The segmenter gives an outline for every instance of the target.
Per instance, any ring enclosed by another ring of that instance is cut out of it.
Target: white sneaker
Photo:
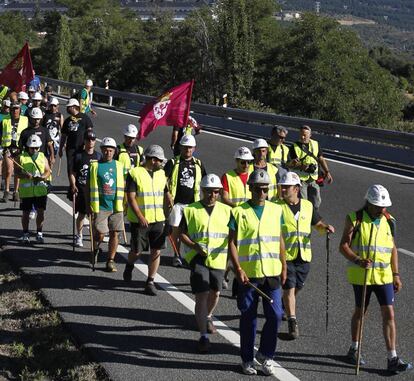
[[[29,219],[33,220],[34,218],[35,220],[36,214],[36,210],[34,209],[32,209],[29,214]]]
[[[249,375],[257,375],[257,372],[254,366],[253,362],[243,362],[241,366],[242,366],[242,370],[244,374]]]
[[[44,239],[43,235],[38,233],[36,237],[36,242],[42,244],[44,243]]]
[[[22,237],[19,238],[19,241],[26,244],[30,243],[30,234],[28,233],[24,233]]]
[[[76,235],[75,238],[75,246],[77,247],[81,247],[85,246],[83,244],[83,237],[79,235]]]
[[[273,375],[274,367],[274,363],[272,359],[265,357],[262,353],[258,352],[257,351],[255,359],[260,366],[260,370],[267,376]]]
[[[174,256],[173,258],[173,262],[172,262],[174,267],[182,267],[183,265],[181,260],[179,256]]]

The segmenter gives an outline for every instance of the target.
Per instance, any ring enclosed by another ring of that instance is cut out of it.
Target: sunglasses
[[[285,140],[286,138],[286,136],[277,135],[280,140]]]
[[[268,187],[253,187],[253,191],[257,193],[268,193],[269,189]]]
[[[244,160],[239,160],[240,164],[243,165],[249,165],[250,163],[250,161]]]

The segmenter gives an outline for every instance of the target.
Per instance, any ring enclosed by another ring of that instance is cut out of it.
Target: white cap
[[[36,135],[31,135],[28,139],[26,143],[26,146],[30,148],[37,148],[41,147],[42,143],[40,137]]]
[[[93,86],[93,81],[91,79],[87,79],[85,83],[85,86]]]
[[[248,184],[250,185],[257,184],[261,184],[268,185],[271,183],[270,178],[267,172],[263,169],[255,169],[250,175],[248,179]]]
[[[66,103],[66,107],[68,107],[75,106],[80,107],[79,102],[78,100],[74,98],[70,98],[67,104]]]
[[[196,141],[194,137],[195,136],[189,135],[184,135],[181,139],[179,143],[182,146],[195,147],[196,145]]]
[[[32,100],[39,100],[41,101],[43,99],[41,94],[38,92],[37,92],[33,95]]]
[[[59,100],[55,97],[53,97],[50,102],[49,104],[52,105],[59,105]]]
[[[29,99],[28,94],[26,92],[22,91],[18,93],[18,99],[27,100]]]
[[[113,138],[109,137],[104,137],[101,142],[100,147],[110,147],[116,149],[116,142]]]
[[[10,107],[11,105],[11,101],[9,99],[5,99],[4,101],[3,99],[3,106]]]
[[[138,130],[136,126],[132,124],[128,124],[125,128],[124,126],[123,132],[124,136],[133,137],[131,138],[136,138],[137,134],[138,134]]]
[[[285,173],[284,173],[279,182],[278,181],[278,185],[284,185],[288,186],[289,185],[301,185],[301,182],[299,177],[297,173],[289,171]]]
[[[365,198],[370,204],[381,207],[390,207],[392,204],[389,194],[387,189],[381,185],[373,185],[368,188]]]
[[[41,119],[43,118],[43,114],[41,109],[39,107],[35,107],[31,109],[29,115],[32,119]]]
[[[220,178],[217,175],[213,174],[206,174],[202,179],[200,183],[200,187],[203,188],[223,188]]]
[[[35,92],[36,90],[34,86],[30,86],[29,85],[28,92]]]
[[[164,153],[164,151],[162,147],[158,145],[150,145],[145,149],[144,154],[145,157],[154,157],[160,160],[165,161],[166,159]]]
[[[254,140],[252,148],[253,148],[253,150],[261,148],[268,148],[268,144],[265,139],[263,139],[259,138],[259,139]]]
[[[236,159],[245,160],[247,161],[254,160],[254,158],[252,155],[251,151],[246,147],[242,147],[238,148],[234,155],[235,160]]]

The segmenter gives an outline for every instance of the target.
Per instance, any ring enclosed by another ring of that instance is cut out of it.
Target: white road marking
[[[414,252],[412,252],[408,250],[402,248],[398,248],[398,252],[399,252],[406,255],[410,256],[414,258]]]
[[[154,281],[173,298],[185,307],[192,313],[194,313],[195,302],[188,296],[182,292],[161,275],[157,274]],[[223,337],[236,347],[240,347],[240,336],[236,332],[232,330],[224,323],[217,319],[213,319],[218,332]],[[300,381],[299,379],[279,364],[274,361],[274,377],[282,381]],[[49,194],[48,197],[69,214],[72,215],[72,207],[62,200],[55,194]],[[148,271],[148,266],[141,261],[137,261],[135,267],[147,277]],[[117,253],[128,254],[129,251],[121,245],[118,245]]]

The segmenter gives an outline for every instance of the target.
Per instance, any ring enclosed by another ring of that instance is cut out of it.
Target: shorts
[[[388,284],[380,285],[368,285],[367,288],[365,304],[365,308],[367,308],[369,304],[371,295],[374,292],[381,307],[382,306],[388,306],[394,304],[394,286],[392,282]],[[361,308],[362,304],[362,298],[363,286],[359,285],[353,285],[354,294],[355,298],[355,303],[356,307]]]
[[[131,221],[130,226],[131,238],[130,242],[131,252],[136,253],[141,253],[150,249],[155,250],[159,250],[165,248],[165,237],[164,228],[165,222],[160,222],[150,223],[148,227],[142,227],[137,223],[132,223]]]
[[[299,262],[287,261],[287,278],[285,283],[282,288],[286,290],[289,289],[296,288],[300,290],[304,287],[305,281],[310,270],[310,262]]]
[[[98,233],[102,234],[106,234],[113,231],[120,232],[124,230],[123,212],[101,211],[94,215],[94,219],[93,224],[94,224],[94,228]]]
[[[83,214],[89,214],[87,213],[86,194],[82,192],[80,190],[75,199],[75,212],[77,212]]]
[[[169,225],[173,227],[178,227],[180,224],[181,220],[183,216],[183,212],[184,208],[189,204],[184,204],[178,203],[173,206],[173,207],[168,219]]]
[[[21,198],[20,206],[20,210],[28,212],[32,210],[33,206],[37,211],[37,209],[41,209],[46,210],[47,200],[47,196],[42,196],[38,197],[35,197]]]
[[[200,255],[196,255],[191,262],[190,265],[191,270],[190,281],[192,292],[194,294],[205,292],[212,290],[217,291],[221,291],[222,287],[222,283],[224,276],[225,270],[213,269],[205,266],[205,258]]]

